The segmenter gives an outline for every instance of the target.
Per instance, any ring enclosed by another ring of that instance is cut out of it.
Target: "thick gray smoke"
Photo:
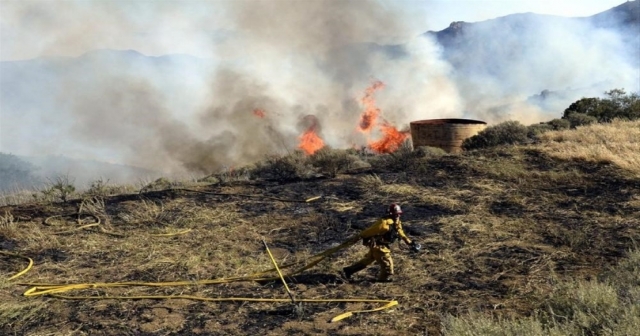
[[[24,34],[24,43],[1,49],[2,58],[26,54],[27,46],[44,55],[82,55],[78,57],[18,62],[2,62],[2,93],[1,116],[0,151],[32,155],[55,153],[124,163],[166,172],[203,174],[259,160],[266,155],[296,149],[306,116],[315,115],[321,127],[321,135],[327,144],[336,147],[366,144],[366,138],[356,129],[363,107],[359,99],[375,79],[386,84],[375,96],[383,118],[402,129],[416,119],[455,117],[481,118],[492,123],[512,118],[528,123],[557,118],[572,99],[618,86],[638,91],[633,82],[639,67],[629,60],[624,41],[609,29],[595,27],[585,21],[546,23],[514,19],[508,30],[489,20],[463,32],[466,47],[442,49],[432,35],[424,35],[428,14],[392,2],[327,0],[323,1],[269,1],[179,2],[84,2],[3,2],[2,38],[15,40],[24,33],[14,29],[27,20],[37,34]],[[526,99],[544,90],[558,90],[564,93],[542,103]],[[199,57],[161,54],[172,47]],[[138,50],[132,51],[88,50],[97,48]]]
[[[86,156],[90,147],[130,164],[173,172],[208,173],[225,167],[248,163],[263,158],[266,154],[287,152],[296,148],[303,129],[300,121],[308,115],[316,116],[322,127],[322,136],[327,144],[338,147],[365,144],[365,138],[356,130],[362,109],[358,101],[366,88],[376,79],[384,80],[386,88],[377,94],[384,118],[404,128],[411,119],[445,114],[452,116],[459,110],[455,87],[447,78],[449,67],[437,57],[438,48],[426,38],[411,39],[421,32],[418,21],[424,19],[396,5],[383,5],[377,1],[237,1],[212,4],[199,9],[212,12],[224,11],[230,37],[201,44],[214,58],[189,63],[183,56],[165,57],[149,62],[135,52],[121,53],[100,51],[82,55],[79,65],[69,60],[64,61],[65,73],[55,85],[55,117],[49,117],[45,127],[53,129],[58,141],[46,141],[52,137],[43,137],[30,147],[54,153],[63,146]],[[115,36],[138,27],[137,15],[125,15],[117,3],[101,2],[94,8],[105,13],[104,20],[89,14],[92,21],[88,30],[82,24],[62,25],[58,35],[49,36],[57,42],[42,46],[42,50],[76,50],[89,42],[82,30],[101,35],[101,25],[121,20],[123,27]],[[73,17],[92,13],[85,3],[65,3],[65,17]],[[48,18],[42,11],[25,4],[28,15],[44,25],[53,26],[62,20]],[[143,6],[129,9],[135,14],[142,12],[164,13],[165,8]],[[378,44],[406,43],[406,48],[385,48]],[[257,109],[264,110],[265,118],[259,118],[252,113]],[[23,115],[13,117],[16,122],[32,120]],[[195,20],[194,24],[207,25],[203,20]],[[174,82],[183,83],[186,87],[178,87]]]

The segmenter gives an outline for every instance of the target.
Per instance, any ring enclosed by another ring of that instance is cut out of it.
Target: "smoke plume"
[[[361,101],[367,87],[380,80],[385,86],[374,93],[381,120],[405,129],[411,120],[454,117],[479,118],[493,123],[513,118],[528,124],[559,116],[564,105],[584,94],[600,94],[611,86],[638,90],[634,83],[639,66],[629,59],[624,39],[607,28],[596,28],[586,21],[565,22],[559,18],[538,23],[522,17],[512,18],[506,31],[498,20],[491,20],[454,32],[466,43],[454,49],[434,34],[423,34],[428,20],[428,5],[423,12],[399,3],[373,1],[304,1],[280,0],[276,1],[176,2],[137,1],[133,2],[75,1],[50,3],[38,2],[3,2],[2,40],[24,40],[1,50],[2,59],[20,58],[35,50],[35,55],[68,56],[40,61],[2,62],[3,97],[2,112],[0,150],[29,154],[56,153],[119,162],[171,173],[205,174],[262,159],[266,155],[293,151],[306,128],[304,120],[313,115],[325,144],[338,148],[366,144],[366,138],[357,129],[365,107]],[[527,99],[544,90],[558,93],[543,102]],[[16,30],[28,21],[31,31]],[[180,50],[180,54],[167,55],[166,50]],[[26,85],[4,85],[13,82]]]

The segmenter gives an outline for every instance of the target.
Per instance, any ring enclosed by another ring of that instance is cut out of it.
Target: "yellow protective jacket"
[[[391,230],[394,225],[399,238],[400,238],[407,244],[411,244],[411,240],[407,237],[403,230],[401,222],[399,219],[394,223],[393,219],[387,218],[382,218],[378,220],[371,226],[360,233],[360,238],[362,238],[364,245],[372,247],[378,245],[389,245],[393,241],[389,241],[385,235]]]

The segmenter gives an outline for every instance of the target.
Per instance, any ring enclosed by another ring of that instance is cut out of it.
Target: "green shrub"
[[[73,194],[75,193],[76,189],[68,175],[59,175],[53,180],[49,179],[48,186],[41,190],[41,192],[44,196],[44,200],[49,201],[53,201],[56,197],[66,203]]]
[[[584,113],[579,113],[575,112],[570,114],[565,117],[565,118],[570,124],[571,129],[572,128],[576,128],[576,127],[589,125],[597,122],[598,121],[595,117],[588,115]]]
[[[360,159],[355,154],[350,154],[344,150],[333,149],[327,146],[325,146],[309,157],[309,161],[312,166],[317,168],[319,172],[330,177],[334,177],[339,173],[345,172],[355,166]]]
[[[551,126],[553,130],[561,130],[568,129],[572,126],[571,125],[570,121],[564,119],[556,118],[545,123]]]
[[[220,178],[219,178],[214,174],[215,175],[210,175],[198,180],[198,182],[206,183],[211,184],[218,184],[222,182]]]
[[[564,112],[563,119],[568,119],[571,114],[580,113],[593,117],[600,122],[609,122],[615,119],[620,119],[633,120],[640,119],[640,95],[633,93],[628,94],[622,89],[614,89],[604,93],[608,98],[583,98],[571,104]]]
[[[604,280],[610,283],[617,288],[620,296],[620,300],[628,304],[633,303],[640,309],[640,250],[636,250],[628,253],[627,257],[623,259],[605,276]]]
[[[590,281],[579,280],[559,282],[551,293],[540,293],[541,302],[535,314],[530,317],[516,318],[504,318],[490,314],[474,312],[458,316],[445,316],[443,320],[442,334],[447,335],[592,335],[630,335],[637,334],[640,327],[640,249],[632,252],[617,265],[602,275],[599,281],[594,280]]]
[[[92,182],[91,181],[89,188],[84,192],[84,196],[95,197],[102,197],[121,194],[126,193],[134,192],[134,187],[130,185],[124,184],[116,185],[110,184],[108,179],[100,178]]]
[[[556,323],[566,323],[566,320],[572,321],[580,330],[579,334],[595,335],[599,335],[607,330],[611,330],[618,317],[625,309],[618,299],[616,288],[606,283],[594,281],[575,281],[560,284],[557,288],[550,296],[548,300],[549,314],[548,319]],[[562,322],[557,319],[561,317]]]
[[[300,151],[296,151],[288,155],[282,156],[272,156],[268,157],[263,161],[257,163],[255,168],[251,172],[251,177],[283,181],[292,181],[312,177],[315,173],[314,167],[310,164],[306,155]]]
[[[423,158],[425,157],[429,158],[434,157],[439,157],[443,156],[447,154],[447,152],[441,148],[436,147],[424,146],[419,146],[414,149],[414,153],[415,157]]]
[[[462,145],[463,149],[468,150],[487,148],[503,145],[509,145],[525,143],[529,141],[528,135],[529,131],[528,128],[517,121],[507,121],[496,125],[488,127],[476,135],[465,140]]]
[[[561,336],[574,335],[574,330],[567,326],[547,327],[537,319],[533,317],[519,318],[497,318],[487,314],[475,313],[469,313],[469,314],[457,317],[451,316],[445,316],[442,325],[442,334],[456,336],[460,335],[471,336],[550,336],[554,335]]]
[[[204,180],[200,180],[210,183],[214,184],[218,183],[225,184],[233,182],[244,181],[249,181],[251,177],[251,172],[254,167],[250,165],[248,166],[244,166],[242,167],[225,169],[223,172],[209,176]]]
[[[173,187],[173,184],[167,178],[161,177],[152,182],[145,185],[140,189],[140,193],[148,192],[153,191],[158,191],[168,189]]]
[[[379,171],[404,171],[411,167],[422,155],[426,155],[427,152],[423,150],[417,152],[413,150],[409,141],[404,141],[397,151],[387,154],[375,155],[368,160],[374,170]]]
[[[571,125],[570,121],[568,120],[556,118],[556,119],[527,126],[527,138],[534,139],[541,134],[548,131],[570,129]]]
[[[548,131],[552,131],[553,130],[553,126],[549,124],[542,122],[543,123],[535,124],[527,126],[527,136],[532,139],[537,137],[539,135]]]
[[[100,178],[90,183],[89,189],[85,192],[86,196],[106,196],[114,194],[117,190],[116,187],[109,185],[109,180],[105,180],[102,178]]]

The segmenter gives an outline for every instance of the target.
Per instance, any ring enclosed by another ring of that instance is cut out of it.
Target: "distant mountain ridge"
[[[579,17],[571,18],[558,16],[528,13],[513,14],[484,21],[472,23],[461,21],[455,21],[451,23],[449,27],[439,31],[429,31],[424,34],[432,36],[446,49],[464,43],[465,33],[473,28],[481,26],[487,26],[513,28],[530,28],[535,24],[539,24],[550,21],[555,21],[557,22],[570,20],[579,21],[587,21],[599,28],[628,30],[628,32],[640,33],[640,0],[627,1],[627,2],[603,12],[587,17]]]
[[[640,0],[634,0],[632,1],[628,1],[607,11],[585,18],[591,21],[596,26],[602,28],[612,28],[624,26],[633,28],[637,33],[640,26]]]
[[[627,2],[603,12],[587,17],[565,17],[528,13],[514,14],[480,22],[471,23],[460,21],[453,22],[445,29],[438,31],[428,31],[423,35],[433,38],[442,48],[442,57],[453,67],[452,74],[465,96],[474,96],[477,101],[482,95],[496,94],[490,90],[502,90],[497,93],[506,96],[521,94],[532,95],[546,91],[554,94],[541,94],[528,102],[540,102],[540,108],[556,111],[566,104],[585,95],[600,95],[605,91],[615,88],[624,88],[622,83],[627,83],[627,90],[638,90],[637,74],[640,70],[640,0]]]

